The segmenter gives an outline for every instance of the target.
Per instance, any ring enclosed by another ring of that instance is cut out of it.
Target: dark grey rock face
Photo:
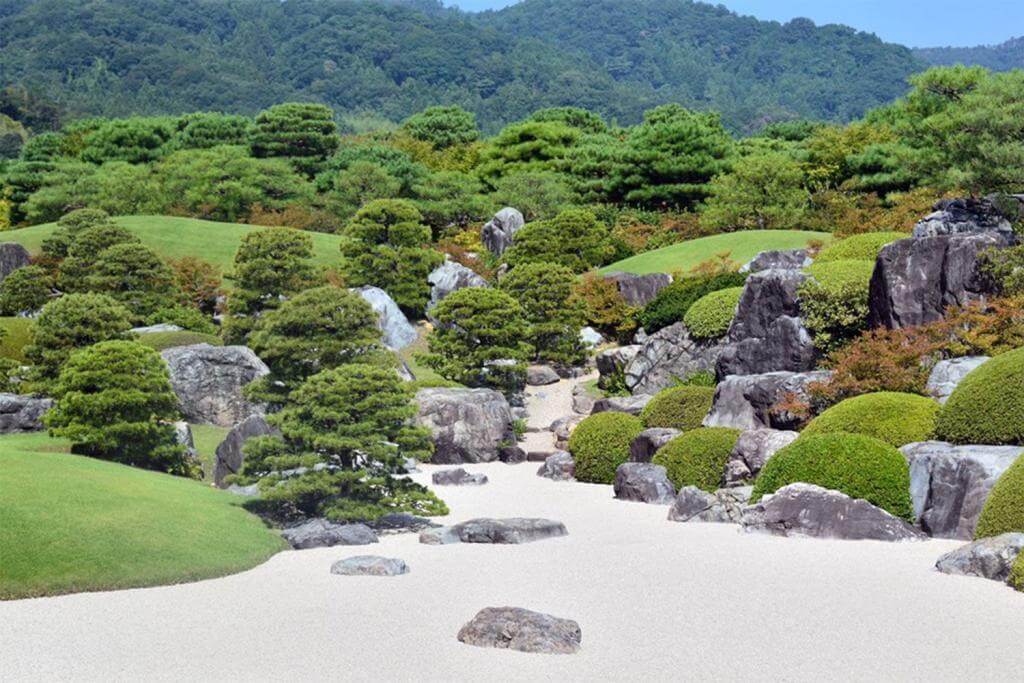
[[[54,406],[54,400],[47,398],[38,398],[16,394],[0,393],[0,434],[42,431],[44,427],[42,417]]]
[[[774,495],[764,497],[759,503],[744,508],[740,521],[745,531],[762,532],[783,536],[793,535],[850,540],[869,540],[892,541],[924,539],[924,534],[900,519],[862,499],[854,499],[840,492],[805,483],[795,483],[779,489]]]
[[[652,428],[642,431],[632,443],[630,449],[630,462],[645,463],[650,462],[657,451],[663,446],[676,437],[682,434],[681,430],[669,428]]]
[[[616,378],[624,377],[625,369],[630,362],[634,359],[641,349],[641,345],[635,344],[603,350],[595,356],[595,363],[600,375],[597,386],[607,389]]]
[[[574,478],[575,468],[574,460],[571,454],[565,451],[559,451],[548,456],[537,472],[538,476],[547,478],[558,481],[570,480]]]
[[[996,232],[947,235],[899,240],[884,247],[878,255],[869,288],[869,326],[874,327],[900,328],[920,325],[941,319],[947,307],[966,304],[992,292],[992,284],[978,272],[978,255],[987,249],[1009,246],[1007,238]]]
[[[521,448],[517,446],[505,446],[499,449],[498,459],[502,462],[508,464],[517,464],[526,461],[529,455]]]
[[[964,377],[990,359],[986,356],[977,356],[975,357],[963,357],[940,361],[932,368],[926,387],[927,393],[935,398],[943,405]]]
[[[711,493],[694,486],[688,486],[680,490],[669,511],[668,520],[678,522],[737,523],[741,522],[742,512],[751,495],[752,487],[741,487],[721,489]]]
[[[507,206],[501,210],[487,223],[483,226],[481,236],[482,241],[489,251],[498,256],[502,255],[513,242],[515,233],[525,225],[524,216],[516,209]]]
[[[647,336],[639,350],[625,366],[624,375],[627,388],[634,394],[655,394],[676,384],[680,379],[684,379],[695,373],[715,370],[716,362],[724,345],[716,340],[700,342],[691,338],[688,330],[681,321]]]
[[[217,447],[215,453],[214,480],[217,487],[223,487],[225,477],[240,472],[244,463],[243,446],[250,438],[280,434],[277,430],[270,426],[263,415],[252,415],[233,427],[222,442]]]
[[[716,388],[712,407],[703,424],[707,426],[726,427],[744,430],[767,428],[783,430],[793,429],[799,426],[802,418],[779,408],[779,403],[788,398],[804,401],[808,400],[807,388],[810,384],[827,380],[832,375],[827,370],[801,373],[775,372],[756,375],[730,376],[721,381]]]
[[[568,441],[572,433],[576,427],[586,416],[575,414],[560,418],[554,421],[548,429],[553,433],[556,448],[563,449],[567,448]]]
[[[668,478],[665,467],[648,463],[627,462],[617,467],[613,488],[615,497],[622,500],[654,504],[671,504],[675,499],[675,489]]]
[[[1013,565],[1018,555],[1024,551],[1024,533],[1005,533],[998,536],[986,538],[973,542],[942,555],[936,563],[936,569],[942,573],[978,577],[1003,582],[1007,581]]]
[[[603,412],[620,412],[635,415],[639,415],[654,396],[648,395],[637,395],[635,396],[615,396],[603,398],[596,401],[592,410],[592,414],[597,414]]]
[[[796,440],[799,436],[798,432],[762,428],[744,431],[738,438],[726,466],[723,483],[726,487],[741,485],[756,478],[766,462],[776,452]]]
[[[447,260],[428,275],[428,281],[431,286],[431,294],[428,311],[450,294],[463,288],[480,287],[487,287],[488,283],[484,278],[465,266],[451,260]]]
[[[660,273],[655,273],[640,275],[621,272],[613,272],[605,275],[603,279],[615,282],[619,293],[630,306],[641,307],[652,301],[663,288],[672,283],[671,275]]]
[[[396,350],[403,349],[416,341],[418,335],[416,329],[409,321],[397,304],[385,290],[371,286],[364,286],[353,290],[361,296],[373,309],[377,316],[377,326],[381,330],[383,343],[390,348]]]
[[[161,354],[169,367],[171,384],[178,398],[182,414],[189,422],[211,424],[230,428],[252,415],[263,413],[263,407],[248,401],[243,395],[243,388],[253,381],[270,373],[269,369],[250,348],[242,346],[215,347],[206,343],[165,349]]]
[[[477,486],[486,484],[488,480],[487,476],[480,473],[475,473],[471,474],[461,467],[453,469],[436,472],[432,474],[432,483],[436,485],[459,486]]]
[[[428,427],[433,435],[435,451],[431,462],[445,464],[489,462],[497,459],[502,444],[515,441],[511,408],[502,393],[488,389],[461,389],[433,388],[420,390],[416,396],[419,408],[416,420],[418,425]]]
[[[956,446],[945,442],[931,441],[905,445],[899,449],[907,459],[910,468],[911,496],[916,518],[924,531],[936,537],[968,540],[972,538],[985,501],[997,480],[1024,451],[1021,446],[992,446],[972,445]]]
[[[459,641],[474,646],[516,650],[521,652],[551,654],[571,654],[579,650],[581,642],[581,629],[577,622],[519,608],[509,607],[484,608],[469,622],[462,627],[457,636]]]
[[[561,379],[557,372],[549,366],[543,365],[532,365],[527,368],[526,380],[526,384],[530,386],[543,386],[557,383]]]
[[[325,519],[316,518],[282,531],[282,537],[296,549],[304,549],[342,545],[366,545],[378,542],[378,537],[372,529],[363,524],[338,524]]]
[[[776,250],[760,252],[750,261],[739,269],[741,273],[755,273],[771,269],[794,270],[799,270],[808,266],[813,262],[805,249],[795,249],[793,250]]]
[[[508,518],[504,519],[478,518],[447,527],[424,531],[420,536],[420,542],[427,544],[446,544],[455,542],[489,544],[520,544],[568,535],[567,530],[562,522],[538,518]]]
[[[933,207],[934,211],[916,224],[913,230],[913,237],[917,238],[947,235],[993,232],[1008,237],[1013,236],[1013,228],[1011,223],[990,198],[968,198],[942,199]]]
[[[587,389],[582,385],[576,385],[573,389],[572,401],[573,411],[578,414],[585,415],[589,415],[592,411],[596,399],[588,393]]]
[[[0,243],[0,282],[14,271],[23,267],[30,265],[31,261],[30,254],[26,248],[20,244],[12,242]]]
[[[331,574],[350,576],[395,576],[409,573],[409,568],[403,560],[396,558],[389,558],[378,556],[356,556],[335,562],[331,567]]]
[[[746,375],[780,371],[802,372],[812,370],[817,359],[817,353],[810,335],[800,317],[800,306],[797,290],[807,277],[800,271],[772,269],[753,274],[747,279],[738,307],[716,364],[717,376],[721,379],[729,375]]]

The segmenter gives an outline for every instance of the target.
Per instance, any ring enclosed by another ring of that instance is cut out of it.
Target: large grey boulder
[[[742,485],[755,479],[768,460],[779,450],[795,441],[799,435],[796,431],[779,430],[767,428],[757,428],[742,432],[738,438],[726,466],[723,483],[727,487]]]
[[[431,462],[445,464],[490,462],[498,458],[501,446],[515,441],[511,408],[502,393],[489,389],[431,388],[421,390],[415,395],[419,408],[415,423],[429,428],[432,432],[435,449]]]
[[[619,272],[614,272],[604,275],[604,279],[615,283],[619,293],[630,306],[641,307],[652,301],[662,289],[671,284],[672,280],[670,275],[662,273],[653,273],[640,275],[631,273]]]
[[[942,573],[978,577],[1003,582],[1007,580],[1017,556],[1024,551],[1024,533],[1009,532],[998,536],[981,539],[944,554],[936,561],[936,569]]]
[[[598,386],[604,389],[608,389],[612,383],[624,377],[626,367],[636,356],[642,347],[638,343],[604,350],[595,356],[595,363],[599,373]]]
[[[675,489],[668,477],[665,467],[648,463],[627,462],[619,465],[616,471],[613,488],[614,496],[619,499],[654,504],[671,504],[675,498]]]
[[[488,283],[484,278],[460,263],[448,259],[428,275],[428,283],[432,286],[428,311],[453,292],[466,288],[479,287],[487,287]]]
[[[932,368],[926,387],[927,393],[935,398],[943,405],[964,377],[990,359],[986,356],[975,356],[973,357],[963,357],[940,361]]]
[[[947,235],[993,232],[1009,238],[1013,237],[1013,227],[1011,223],[991,198],[968,198],[942,199],[933,206],[933,212],[917,222],[913,230],[913,237],[917,238]],[[1020,196],[1015,197],[1019,203]]]
[[[549,366],[545,365],[531,365],[527,367],[526,376],[526,384],[529,386],[544,386],[556,383],[561,379],[557,372]]]
[[[54,406],[54,400],[47,398],[42,398],[6,393],[0,393],[0,434],[42,431],[44,427],[42,417]]]
[[[443,470],[432,474],[432,483],[435,485],[458,486],[479,486],[487,483],[488,479],[486,475],[479,473],[475,473],[471,474],[462,468],[453,468],[455,469]]]
[[[681,430],[670,428],[649,428],[641,432],[632,442],[630,448],[630,462],[645,463],[650,462],[657,451],[673,439],[682,434]]]
[[[571,654],[579,650],[581,639],[581,630],[578,622],[520,608],[508,607],[493,607],[483,609],[469,622],[462,627],[457,635],[458,641],[475,646],[514,650],[530,653],[555,654]]]
[[[854,499],[840,492],[805,483],[795,483],[782,488],[753,505],[744,508],[741,519],[744,531],[768,533],[781,536],[804,536],[850,540],[898,541],[923,539],[925,535],[906,522],[862,499]]]
[[[808,387],[813,383],[826,381],[832,374],[828,371],[814,371],[805,373],[779,372],[727,377],[717,385],[711,410],[702,424],[709,427],[726,427],[744,430],[763,428],[786,430],[797,428],[803,418],[779,407],[780,403],[788,399],[800,401],[808,401]]]
[[[281,433],[269,424],[263,415],[251,415],[231,429],[223,440],[217,447],[215,452],[214,479],[216,486],[225,487],[224,479],[230,475],[239,473],[244,465],[244,456],[243,447],[248,440],[255,437],[275,435]]]
[[[596,401],[592,410],[592,414],[597,414],[603,412],[620,412],[638,416],[649,402],[654,397],[650,395],[638,395],[636,396],[615,396],[603,398]]]
[[[911,495],[915,516],[923,530],[934,537],[972,539],[985,501],[997,480],[1024,452],[1024,448],[1017,446],[954,445],[944,442],[930,441],[908,444],[900,448],[909,463],[911,483]]]
[[[376,533],[370,528],[363,524],[338,524],[322,518],[314,518],[303,523],[286,529],[282,531],[282,536],[294,549],[304,549],[320,547],[328,547],[340,545],[365,545],[379,542]]]
[[[565,481],[574,479],[575,469],[575,465],[574,460],[571,454],[565,451],[558,451],[548,456],[540,467],[537,472],[538,476],[551,479],[557,481]]]
[[[745,284],[736,312],[715,365],[719,380],[729,375],[746,375],[780,371],[803,372],[813,369],[818,358],[811,335],[802,323],[798,289],[807,277],[799,270],[770,269],[750,275]]]
[[[578,384],[573,387],[572,398],[572,404],[573,412],[582,415],[588,415],[592,412],[596,399],[588,390],[587,387],[581,384]]]
[[[211,424],[224,427],[232,427],[252,415],[263,413],[263,407],[246,399],[243,394],[243,388],[254,380],[269,374],[269,369],[252,350],[244,346],[213,346],[209,344],[197,344],[167,349],[161,353],[169,368],[171,384],[178,398],[182,414],[189,422]]]
[[[395,576],[409,573],[409,568],[403,560],[396,558],[389,558],[378,556],[355,556],[335,562],[331,567],[331,574],[350,576]]]
[[[655,394],[698,372],[714,371],[718,357],[722,350],[722,342],[715,340],[702,342],[693,339],[683,322],[678,322],[647,337],[636,354],[624,367],[625,386],[634,394]]]
[[[514,208],[508,207],[502,209],[487,223],[482,227],[481,238],[483,243],[494,255],[501,256],[507,248],[512,245],[515,233],[525,225],[525,221],[521,212]]]
[[[31,264],[31,257],[29,251],[19,243],[9,242],[0,243],[0,282],[14,271]]]
[[[373,309],[377,316],[377,326],[381,330],[383,343],[388,347],[394,350],[400,350],[414,343],[417,338],[417,330],[410,322],[397,304],[386,291],[377,287],[369,286],[364,286],[352,290],[361,296]]]
[[[503,519],[477,518],[448,527],[442,527],[421,532],[420,543],[431,545],[456,543],[501,544],[520,544],[568,535],[567,530],[561,522],[538,518],[509,518]]]
[[[791,250],[776,250],[760,252],[751,261],[741,266],[739,273],[755,273],[770,269],[799,270],[811,265],[813,261],[809,256],[806,249],[795,249]]]
[[[568,441],[577,425],[585,419],[585,415],[574,414],[557,419],[550,425],[549,429],[553,434],[556,448],[563,449],[567,447]]]
[[[991,281],[978,272],[978,255],[987,249],[1007,247],[1010,243],[1007,237],[995,232],[981,233],[945,235],[900,240],[883,247],[878,256],[869,286],[869,326],[874,327],[900,328],[921,325],[941,319],[947,307],[964,305],[993,292]]]
[[[713,493],[705,491],[695,486],[688,486],[680,490],[669,511],[668,520],[678,522],[737,523],[741,521],[743,509],[750,498],[752,487],[743,487],[720,489]]]

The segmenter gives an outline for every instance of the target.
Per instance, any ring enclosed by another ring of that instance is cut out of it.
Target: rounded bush
[[[686,431],[698,428],[711,408],[715,391],[714,387],[696,386],[678,386],[661,391],[649,402],[642,412],[641,417],[645,428],[672,428]]]
[[[816,263],[844,260],[868,260],[873,263],[880,250],[888,244],[909,237],[907,233],[893,232],[874,232],[856,235],[840,240],[824,248],[815,258]]]
[[[822,262],[817,261],[806,268],[805,272],[816,280],[822,288],[830,292],[837,292],[853,286],[862,287],[866,297],[866,295],[874,268],[874,261],[851,259]]]
[[[631,444],[643,429],[642,421],[638,417],[623,413],[606,412],[587,417],[575,429],[569,439],[568,448],[575,461],[575,478],[583,482],[610,484],[614,482],[615,473],[618,466],[627,461]]]
[[[1024,592],[1024,551],[1018,555],[1018,556],[1012,568],[1008,581],[1009,585],[1019,591]]]
[[[1024,532],[1024,451],[1021,455],[1003,474],[992,489],[985,503],[979,519],[975,534],[976,539],[994,536],[1009,532]]]
[[[732,287],[707,294],[695,302],[684,315],[684,322],[691,335],[697,339],[716,339],[725,335],[735,315],[737,306],[745,287]]]
[[[661,448],[655,455],[651,462],[665,467],[669,478],[678,490],[687,486],[696,486],[711,493],[720,487],[725,467],[740,434],[740,430],[717,427],[695,429],[677,437]]]
[[[895,447],[869,436],[845,433],[803,435],[769,459],[756,480],[751,499],[753,503],[787,485],[802,482],[840,491],[852,498],[864,499],[898,517],[913,522],[913,512],[911,503],[909,469],[905,458]]]
[[[995,357],[969,373],[956,388],[939,414],[936,431],[940,439],[961,444],[1024,445],[1024,347]]]
[[[803,432],[806,435],[846,432],[874,437],[898,448],[909,443],[929,440],[934,437],[936,419],[940,406],[932,399],[913,394],[893,392],[876,392],[847,399],[830,408],[810,422]]]
[[[746,274],[729,272],[710,276],[698,276],[682,277],[660,290],[654,299],[637,315],[637,319],[648,334],[652,334],[683,319],[688,310],[698,299],[711,292],[744,285]]]

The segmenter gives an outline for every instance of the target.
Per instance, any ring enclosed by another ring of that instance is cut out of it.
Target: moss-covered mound
[[[803,435],[796,441],[779,451],[767,461],[755,483],[751,501],[755,502],[789,484],[802,482],[840,491],[853,498],[864,499],[896,516],[912,522],[913,516],[910,495],[909,468],[903,455],[894,447],[875,438],[858,434],[835,433],[831,434]]]
[[[698,428],[711,408],[715,391],[714,387],[698,386],[678,386],[661,391],[649,402],[642,412],[641,417],[645,428],[672,428],[686,431]]]
[[[937,432],[939,438],[958,444],[1024,445],[1024,347],[998,356],[980,366],[967,375],[956,388],[939,414]]]
[[[1018,556],[1012,568],[1011,573],[1008,579],[1008,584],[1012,587],[1019,591],[1024,592],[1024,551],[1018,555]]]
[[[844,260],[869,260],[873,262],[882,247],[895,241],[909,237],[907,233],[893,232],[875,232],[856,235],[837,241],[823,249],[815,258],[815,262],[824,262]]]
[[[821,287],[830,292],[835,293],[848,288],[863,288],[866,295],[874,267],[874,261],[850,259],[822,262],[816,261],[805,269],[804,271],[815,279]]]
[[[742,286],[729,288],[710,293],[697,300],[689,309],[684,316],[684,322],[691,335],[697,339],[716,339],[725,335],[735,315],[736,309],[744,289]]]
[[[160,351],[170,348],[205,343],[220,347],[223,343],[219,336],[185,330],[180,331],[158,332],[139,334],[138,341],[142,344]]]
[[[929,440],[934,437],[939,404],[932,399],[913,394],[893,392],[879,392],[859,396],[845,400],[830,408],[813,420],[804,430],[805,435],[845,432],[871,436],[896,447],[910,443]]]
[[[678,490],[686,486],[696,486],[707,491],[713,491],[720,487],[724,469],[741,431],[733,429],[717,427],[713,428],[698,428],[680,435],[658,450],[651,462],[666,467],[668,476]]]
[[[631,443],[643,429],[641,418],[623,413],[606,412],[590,416],[581,422],[572,433],[568,446],[575,462],[575,476],[578,481],[609,484],[613,483],[617,467],[628,460]]]
[[[986,500],[975,533],[977,539],[994,536],[1009,532],[1024,532],[1024,451],[999,479]]]

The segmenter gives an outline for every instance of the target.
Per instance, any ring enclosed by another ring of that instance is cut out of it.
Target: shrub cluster
[[[692,276],[680,278],[661,290],[653,300],[636,316],[641,326],[650,334],[684,319],[687,312],[694,303],[702,297],[715,291],[742,286],[746,278],[745,274],[729,272],[706,276]]]
[[[1014,463],[1002,474],[986,500],[975,533],[976,539],[994,536],[1009,532],[1024,533],[1024,450]]]
[[[694,302],[684,316],[684,322],[692,337],[703,340],[716,339],[725,335],[735,315],[744,287],[740,286],[716,291],[706,295]]]
[[[815,257],[815,263],[820,263],[844,260],[866,260],[873,263],[881,248],[897,240],[908,238],[907,234],[899,232],[870,232],[849,237],[835,242],[821,250]]]
[[[1008,581],[1009,585],[1019,591],[1024,592],[1024,551],[1018,555],[1018,556],[1012,568]]]
[[[640,418],[623,413],[606,412],[589,416],[578,425],[570,437],[568,447],[575,461],[575,478],[583,482],[609,484],[613,483],[616,469],[629,458],[630,447],[633,441],[643,429],[643,424]]]
[[[677,437],[661,448],[655,455],[651,462],[665,467],[669,478],[677,489],[689,486],[695,486],[707,491],[714,491],[720,486],[725,468],[741,430],[717,427],[706,428],[702,427],[687,432]]]
[[[805,270],[812,277],[802,284],[798,291],[801,302],[801,312],[805,325],[813,335],[815,346],[825,353],[845,345],[867,327],[869,283],[873,268],[873,261],[851,260],[836,260],[823,262],[816,262]]]
[[[666,389],[657,394],[645,407],[641,415],[645,428],[672,428],[686,431],[698,428],[711,408],[715,391],[713,387],[683,385]]]
[[[940,407],[936,401],[919,395],[893,392],[878,392],[847,399],[827,410],[811,421],[803,431],[804,435],[844,432],[871,436],[896,447],[910,443],[929,440],[934,437],[936,418]]]
[[[964,378],[954,391],[939,414],[937,432],[941,439],[961,444],[1024,445],[1024,347],[996,357],[977,368]]]

